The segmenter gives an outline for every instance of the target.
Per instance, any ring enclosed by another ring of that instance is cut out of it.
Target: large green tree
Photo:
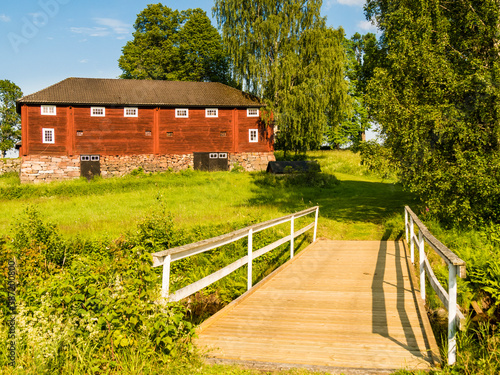
[[[232,58],[235,76],[245,89],[262,98],[267,105],[265,121],[273,122],[277,127],[277,144],[285,150],[301,151],[318,147],[328,126],[338,126],[348,103],[347,88],[344,71],[345,63],[345,54],[342,44],[344,34],[342,29],[337,30],[326,27],[324,18],[320,16],[321,0],[260,0],[244,2],[236,0],[215,0],[214,13],[222,30],[223,40]]]
[[[370,93],[368,97],[375,118],[382,126],[406,186],[418,194],[430,210],[444,219],[465,225],[478,224],[486,220],[500,221],[500,104],[499,89],[500,67],[500,0],[423,0],[416,2],[401,0],[368,0],[365,8],[368,18],[375,19],[382,33],[382,43],[387,55],[383,68],[378,69],[368,85]]]
[[[348,79],[348,93],[351,100],[352,107],[346,113],[339,126],[329,128],[327,135],[327,139],[329,144],[337,147],[348,144],[357,145],[361,141],[365,139],[365,131],[370,129],[371,125],[366,101],[367,91],[367,84],[372,77],[375,69],[381,62],[383,54],[379,46],[375,34],[369,33],[362,35],[356,32],[351,38],[344,40],[347,58],[346,67],[346,75]]]
[[[20,88],[12,82],[8,80],[0,80],[0,157],[4,157],[7,151],[14,148],[15,144],[20,140],[21,133],[20,128],[20,117],[16,111],[16,100],[22,96],[22,92]]]
[[[222,40],[218,32],[202,9],[190,9],[183,11],[173,10],[161,4],[148,5],[138,16],[134,26],[135,30],[132,41],[127,42],[122,51],[123,53],[119,60],[119,66],[123,71],[122,78],[166,80],[222,82],[228,84],[232,83],[229,72],[229,59],[223,48]]]

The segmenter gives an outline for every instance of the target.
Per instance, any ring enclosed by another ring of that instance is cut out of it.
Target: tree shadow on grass
[[[416,200],[412,194],[405,192],[400,184],[352,180],[341,180],[337,186],[326,188],[310,186],[284,186],[280,184],[273,186],[268,185],[262,174],[255,174],[253,178],[255,186],[252,190],[254,197],[249,200],[247,204],[273,207],[283,212],[295,212],[316,205],[320,206],[320,216],[340,222],[364,222],[378,224],[383,224],[386,219],[396,214],[402,214],[404,206],[415,204]]]

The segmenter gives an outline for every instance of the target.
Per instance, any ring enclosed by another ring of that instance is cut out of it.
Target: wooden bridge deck
[[[335,241],[320,239],[299,254],[251,290],[203,323],[199,328],[197,342],[200,347],[207,349],[207,356],[216,362],[237,362],[258,368],[312,367],[336,373],[386,373],[400,368],[428,370],[440,362],[439,351],[417,290],[418,286],[412,272],[407,249],[403,242],[375,241]]]

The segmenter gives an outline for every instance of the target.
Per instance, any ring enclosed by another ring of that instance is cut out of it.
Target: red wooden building
[[[190,167],[197,169],[229,169],[238,163],[248,170],[261,170],[266,168],[268,161],[274,160],[272,128],[265,125],[261,118],[262,104],[256,98],[241,91],[219,83],[108,79],[69,78],[52,86],[18,100],[17,107],[22,123],[22,145],[20,151],[22,157],[21,182],[33,182],[73,178],[101,173],[104,177],[122,175],[140,167],[146,171],[177,170]]]

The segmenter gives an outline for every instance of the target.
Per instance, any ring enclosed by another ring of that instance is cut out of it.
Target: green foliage
[[[211,24],[210,20],[202,9],[198,8],[183,11],[173,10],[159,3],[149,5],[137,16],[133,41],[129,41],[123,48],[123,53],[119,60],[119,66],[123,71],[122,78],[191,81],[207,81],[234,84],[228,74],[229,64],[227,56],[224,51],[219,33]]]
[[[342,44],[344,33],[342,29],[334,30],[325,26],[325,20],[320,15],[321,1],[316,0],[302,1],[278,1],[244,2],[232,0],[216,0],[214,8],[214,13],[222,30],[224,44],[233,60],[235,76],[245,89],[262,98],[267,105],[267,110],[264,114],[264,121],[277,125],[276,146],[286,151],[301,151],[318,148],[323,140],[323,134],[328,125],[334,126],[338,124],[347,105],[347,86],[344,75],[345,55]]]
[[[256,177],[256,183],[263,187],[269,186],[285,188],[301,187],[304,188],[323,188],[330,189],[339,185],[340,181],[333,175],[323,173],[315,171],[300,173],[291,170],[290,173],[279,175],[263,172]]]
[[[61,240],[56,226],[43,221],[36,209],[30,207],[16,225],[11,242],[1,244],[6,251],[1,254],[2,267],[11,259],[16,259],[18,288],[16,323],[19,331],[17,348],[20,356],[29,356],[46,371],[56,370],[67,359],[77,360],[76,347],[91,345],[97,355],[88,357],[88,369],[93,372],[103,370],[111,358],[113,362],[122,351],[132,348],[147,357],[159,353],[166,355],[179,355],[178,350],[191,350],[189,342],[194,333],[193,325],[184,318],[185,310],[180,304],[163,305],[158,303],[159,277],[151,265],[150,251],[168,243],[165,234],[161,234],[161,228],[172,236],[172,229],[163,226],[172,222],[170,215],[160,218],[164,212],[160,210],[138,226],[138,236],[129,241],[121,240],[107,243],[105,247],[76,241],[71,246]],[[65,262],[63,257],[70,247],[74,249],[70,262]],[[0,319],[6,325],[2,318],[8,312],[1,310]],[[2,284],[0,299],[6,294]],[[134,246],[136,238],[144,243]]]
[[[362,139],[362,135],[370,126],[368,107],[365,100],[367,93],[367,84],[373,75],[374,69],[380,62],[382,54],[378,47],[376,36],[370,32],[364,36],[356,32],[350,40],[344,38],[344,43],[346,51],[346,73],[349,85],[348,92],[352,107],[345,113],[340,125],[329,128],[326,134],[327,142],[334,147],[338,147],[349,144],[357,145]]]
[[[356,149],[360,153],[362,162],[371,172],[385,178],[392,176],[396,177],[396,170],[391,159],[391,150],[375,141],[366,141],[359,144]]]
[[[16,100],[22,97],[22,92],[20,88],[12,82],[8,80],[0,80],[0,157],[3,157],[8,150],[13,149],[15,145],[20,139],[21,134],[20,129],[20,116],[16,111]]]
[[[376,19],[382,34],[382,48],[387,54],[381,68],[375,69],[375,74],[368,85],[368,100],[374,119],[380,124],[387,137],[386,145],[391,148],[406,187],[417,194],[430,211],[443,220],[465,226],[500,220],[500,145],[498,136],[500,129],[499,112],[500,104],[498,80],[500,72],[499,47],[499,9],[497,0],[481,0],[448,2],[429,0],[418,2],[368,0],[366,7],[367,17]]]

